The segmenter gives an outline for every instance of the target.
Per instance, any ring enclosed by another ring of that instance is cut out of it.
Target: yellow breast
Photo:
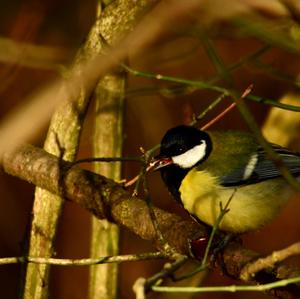
[[[258,229],[271,221],[278,213],[287,202],[290,192],[286,182],[280,178],[271,181],[269,180],[259,183],[251,185],[238,187],[235,189],[232,187],[223,187],[218,184],[217,179],[209,174],[205,171],[199,171],[192,169],[183,180],[179,189],[184,207],[188,212],[196,216],[202,221],[213,226],[220,212],[220,202],[223,208],[232,196],[229,206],[229,212],[225,214],[219,226],[220,230],[236,233],[241,233]]]

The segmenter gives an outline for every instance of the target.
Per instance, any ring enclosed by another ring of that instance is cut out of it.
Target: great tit
[[[292,189],[282,177],[279,169],[272,161],[268,159],[263,147],[258,144],[254,136],[249,133],[233,131],[203,131],[191,126],[180,125],[167,131],[161,141],[160,152],[155,161],[155,169],[159,169],[164,182],[177,201],[181,202],[186,210],[201,221],[213,226],[220,212],[220,202],[223,208],[230,198],[229,210],[222,219],[219,225],[220,230],[233,233],[242,233],[259,229],[273,219],[287,202]],[[291,174],[300,178],[300,153],[294,153],[287,149],[275,144],[270,144],[275,152],[280,156],[283,162],[288,168]]]

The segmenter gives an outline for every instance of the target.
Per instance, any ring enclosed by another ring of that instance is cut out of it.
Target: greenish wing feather
[[[252,153],[256,151],[258,146],[253,136],[247,133],[234,131],[212,131],[208,132],[212,140],[213,147],[212,152],[208,159],[197,167],[198,171],[205,170],[214,176],[219,178],[224,177],[229,174],[229,170],[240,170],[241,173],[247,164]],[[237,179],[241,176],[237,172]]]
[[[269,160],[264,149],[259,145],[257,143],[253,136],[247,133],[230,131],[224,132],[209,132],[214,145],[212,153],[208,159],[202,164],[198,166],[198,170],[206,170],[219,179],[220,184],[224,186],[236,186],[255,183],[281,176],[280,171],[273,161]],[[271,144],[273,149],[281,158],[283,162],[294,176],[300,176],[300,154],[292,152],[287,149],[275,144]],[[257,159],[249,174],[245,176],[245,170],[251,159],[255,154]]]

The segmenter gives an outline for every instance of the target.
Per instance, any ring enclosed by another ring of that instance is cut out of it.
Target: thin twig
[[[211,120],[203,126],[202,125],[201,130],[206,130],[215,123],[222,118],[236,106],[236,105],[237,104],[233,103],[231,104],[219,114],[213,119]]]
[[[139,157],[89,157],[91,158],[86,158],[75,160],[77,161],[72,162],[73,165],[84,163],[103,162],[128,162],[126,161],[133,162],[142,162],[142,159]]]
[[[245,281],[249,281],[251,278],[255,276],[255,274],[262,270],[269,268],[274,267],[275,264],[280,262],[288,258],[289,257],[300,254],[300,242],[298,242],[286,248],[281,250],[275,251],[273,253],[266,257],[262,258],[260,258],[251,263],[247,264],[241,271],[240,278]]]
[[[216,98],[208,107],[197,116],[195,116],[193,120],[190,124],[190,126],[195,126],[198,122],[199,121],[205,117],[207,113],[216,107],[226,96],[225,94],[222,94]]]
[[[145,157],[143,160],[141,157],[141,161],[144,162],[146,169],[141,169],[140,173],[136,176],[125,183],[124,186],[127,187],[131,186],[136,183],[138,184],[138,182],[140,179],[144,174],[144,172],[147,173],[154,168],[154,164],[149,163],[152,157],[155,152],[160,146],[161,145],[157,145],[155,146],[144,153],[144,157],[146,154],[148,157],[146,163],[145,161]],[[136,187],[134,193],[136,195],[138,194],[136,194],[138,187]]]
[[[18,257],[14,257],[0,258],[0,265],[16,264],[21,263],[27,263],[44,264],[62,266],[87,266],[100,264],[113,263],[117,263],[126,262],[147,260],[154,259],[161,259],[166,258],[165,254],[161,252],[150,252],[146,253],[131,255],[127,255],[111,256],[95,258],[77,259],[67,259],[55,258],[33,257],[28,257],[24,256]]]
[[[125,183],[124,186],[127,187],[131,186],[136,183],[139,179],[141,175],[142,174],[139,174],[133,178]],[[153,165],[151,164],[146,168],[146,172],[149,172],[152,168],[153,170]]]
[[[296,278],[285,279],[270,283],[258,285],[251,286],[247,285],[235,285],[227,286],[205,287],[191,287],[187,286],[181,287],[154,286],[151,287],[152,291],[159,292],[167,292],[190,293],[197,293],[220,292],[243,292],[241,291],[248,292],[252,291],[255,292],[261,292],[273,289],[287,286],[291,284],[300,283],[300,277],[294,277]]]
[[[249,55],[242,58],[237,62],[233,64],[228,66],[227,69],[230,72],[232,72],[236,70],[242,66],[254,60],[255,60],[264,54],[271,49],[271,46],[269,45],[265,45],[263,46]],[[220,80],[221,79],[221,75],[217,75],[209,80],[208,80],[210,83],[214,83]]]
[[[207,35],[205,31],[201,30],[201,40],[202,42],[207,55],[212,62],[219,76],[226,82],[228,86],[232,87],[233,85],[233,78],[230,72],[223,62],[223,61],[216,51],[214,51],[214,46],[211,40]]]
[[[165,264],[164,268],[160,271],[151,277],[147,279],[141,277],[136,280],[134,284],[133,289],[136,295],[136,299],[144,299],[145,297],[146,292],[148,292],[152,287],[154,285],[160,282],[161,280],[170,276],[185,263],[188,258],[187,256],[181,255],[175,255],[176,259],[173,263],[169,263]]]
[[[169,254],[176,254],[176,250],[169,245],[162,233],[156,218],[153,207],[153,202],[151,197],[150,194],[148,186],[147,178],[146,176],[148,171],[153,167],[154,167],[153,164],[149,164],[152,158],[154,153],[157,149],[155,147],[147,151],[145,151],[141,148],[142,154],[143,152],[144,162],[143,166],[141,169],[136,185],[134,192],[134,196],[138,194],[138,188],[141,183],[143,183],[143,188],[145,195],[147,205],[149,209],[149,214],[155,231],[157,235],[157,238],[160,244],[163,249],[163,251]]]
[[[178,85],[174,85],[176,86],[164,87],[150,86],[146,86],[134,89],[130,89],[126,91],[126,96],[128,96],[132,97],[136,95],[141,96],[147,96],[151,93],[155,93],[166,94],[170,93],[174,94],[178,94],[180,92],[177,90],[182,90],[182,86]],[[242,66],[255,60],[271,49],[270,45],[265,45],[260,48],[247,56],[246,56],[242,58],[237,62],[233,64],[228,66],[228,71],[232,72],[238,69]],[[206,80],[212,84],[218,82],[221,78],[218,74],[210,79]],[[185,90],[194,91],[195,89],[188,88],[190,89]]]
[[[205,266],[206,264],[210,248],[211,248],[214,237],[216,234],[219,228],[219,226],[225,215],[225,214],[229,212],[229,206],[237,190],[235,189],[234,188],[233,192],[227,201],[224,207],[222,206],[222,202],[220,202],[220,212],[213,226],[212,230],[204,255],[201,265],[201,266]]]
[[[162,279],[169,277],[172,274],[177,270],[187,261],[188,257],[184,255],[178,255],[176,260],[172,263],[167,263],[162,270],[152,276],[145,281],[144,288],[146,292],[150,290],[152,286]]]
[[[214,85],[207,82],[197,80],[191,80],[175,77],[152,73],[140,71],[131,68],[125,65],[123,65],[124,70],[125,70],[129,73],[135,76],[153,79],[165,81],[170,82],[179,83],[181,84],[193,86],[202,89],[206,89],[214,91],[228,95],[228,90],[225,88]]]
[[[202,127],[201,126],[201,130],[206,130],[211,126],[221,119],[222,118],[236,106],[236,103],[232,103],[225,109],[213,119],[206,124]],[[243,99],[247,97],[250,93],[252,91],[253,85],[251,84],[244,92],[241,96],[240,99]]]
[[[165,76],[160,74],[151,73],[138,71],[128,67],[123,66],[126,71],[135,76],[154,79],[161,80],[169,82],[173,82],[182,84],[192,86],[199,89],[205,89],[215,91],[228,96],[232,91],[226,88],[211,84],[212,83],[196,80],[189,80],[181,78],[169,76]],[[280,108],[282,109],[300,112],[300,108],[299,106],[284,104],[277,102],[273,100],[253,95],[248,95],[246,99],[260,103]]]

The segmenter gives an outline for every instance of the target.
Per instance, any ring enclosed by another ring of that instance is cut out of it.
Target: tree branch
[[[38,148],[28,145],[23,145],[14,151],[6,153],[3,157],[3,166],[5,171],[10,174],[30,182],[51,192],[57,195],[63,196],[67,199],[75,202],[89,211],[99,219],[108,219],[118,224],[126,227],[144,239],[155,241],[156,233],[152,224],[147,203],[140,199],[133,196],[120,185],[109,179],[86,170],[82,170],[78,165],[71,167],[71,163],[59,160],[58,158]],[[206,235],[206,230],[192,220],[182,220],[179,216],[169,213],[157,208],[153,208],[155,213],[163,234],[169,239],[172,244],[176,244],[176,248],[179,252],[187,254],[189,252],[187,239],[191,239],[198,235]]]
[[[11,152],[7,152],[3,157],[2,163],[4,171],[48,190],[53,193],[75,202],[101,219],[106,218],[120,225],[124,226],[142,238],[153,242],[157,248],[161,250],[159,242],[149,214],[147,203],[141,199],[133,197],[120,185],[109,179],[86,170],[82,170],[78,165],[71,167],[71,163],[63,161],[41,149],[28,145],[24,145]],[[201,237],[207,237],[208,232],[206,227],[190,219],[183,219],[179,216],[154,207],[154,212],[162,234],[170,245],[176,249],[179,253],[191,256],[189,245],[191,240]],[[223,255],[217,263],[228,275],[240,280],[240,274],[245,265],[260,257],[260,254],[244,248],[239,241],[233,240],[225,249]],[[299,269],[282,264],[276,266],[271,270],[264,270],[251,277],[251,281],[259,283],[266,283],[276,281],[280,279],[300,276]],[[267,291],[276,296],[282,298],[299,298],[300,290],[299,285],[290,285],[286,287]]]

